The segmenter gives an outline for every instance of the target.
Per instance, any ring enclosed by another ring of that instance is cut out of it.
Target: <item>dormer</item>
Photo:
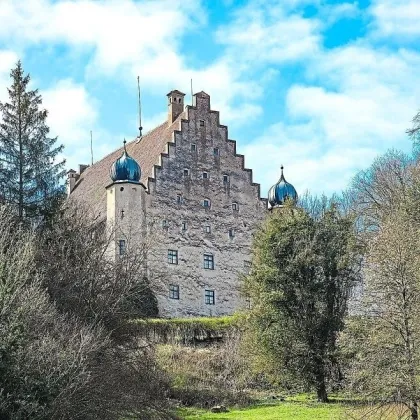
[[[173,90],[167,94],[168,100],[168,123],[170,126],[183,111],[184,109],[184,98],[185,94],[177,90]]]

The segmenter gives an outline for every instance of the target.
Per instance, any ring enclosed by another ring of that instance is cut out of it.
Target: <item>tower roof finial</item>
[[[127,144],[125,137],[123,142],[124,152],[127,153],[126,146],[126,142]]]

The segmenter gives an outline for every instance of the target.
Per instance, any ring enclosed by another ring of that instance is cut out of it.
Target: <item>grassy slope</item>
[[[345,411],[342,405],[338,404],[329,404],[290,402],[284,402],[276,405],[255,407],[242,410],[231,410],[230,412],[217,414],[203,410],[191,409],[183,409],[179,411],[179,415],[186,420],[200,419],[207,420],[251,420],[255,419],[262,420],[280,420],[284,419],[309,420],[334,420],[344,418]]]

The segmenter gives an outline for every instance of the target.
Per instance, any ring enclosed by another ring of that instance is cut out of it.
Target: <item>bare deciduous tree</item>
[[[119,286],[111,272],[107,277],[103,271],[113,267],[102,266],[101,239],[97,238],[98,249],[88,235],[94,229],[86,222],[64,227],[58,224],[52,229],[62,229],[63,235],[56,237],[45,233],[41,239],[16,224],[5,208],[0,213],[0,418],[7,420],[68,420],[119,419],[123,416],[139,419],[160,419],[173,418],[166,408],[165,391],[167,387],[165,378],[156,366],[152,348],[135,346],[135,342],[120,334],[115,338],[115,326],[123,324],[122,320],[134,313],[130,300],[139,293],[132,293],[133,281],[120,277],[123,286]],[[81,255],[87,262],[79,261],[72,253],[77,254],[78,249],[71,248],[79,244]],[[48,248],[39,251],[40,244]],[[72,277],[76,272],[81,279]]]

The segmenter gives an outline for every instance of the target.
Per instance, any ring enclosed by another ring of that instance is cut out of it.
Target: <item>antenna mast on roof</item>
[[[138,83],[138,103],[139,121],[139,133],[137,141],[138,142],[141,140],[142,136],[142,132],[143,126],[142,128],[141,110],[141,97],[140,82],[140,78],[138,75],[137,79]]]
[[[193,107],[193,86],[192,77],[191,80],[191,104]]]
[[[91,165],[93,165],[93,142],[92,129],[90,132],[90,141],[91,145],[90,143],[91,149]]]

